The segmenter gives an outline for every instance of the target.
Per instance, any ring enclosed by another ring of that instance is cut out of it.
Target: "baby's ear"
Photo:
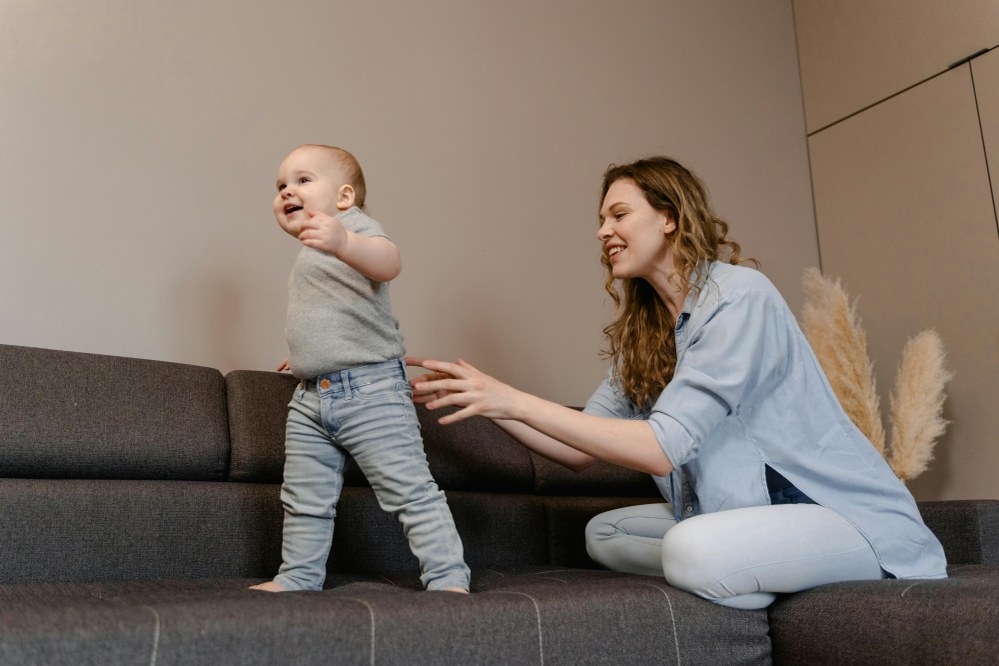
[[[356,197],[356,193],[352,185],[348,184],[344,184],[338,189],[337,206],[339,210],[346,210],[354,206],[354,204]]]

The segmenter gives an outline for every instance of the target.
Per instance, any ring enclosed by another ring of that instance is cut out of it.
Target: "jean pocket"
[[[288,405],[290,407],[297,403],[300,403],[304,399],[306,391],[304,383],[300,382],[293,391],[291,399]]]
[[[361,384],[355,384],[353,387],[353,393],[355,397],[363,399],[382,398],[395,395],[401,397],[405,396],[405,391],[409,389],[408,381],[401,379],[397,376],[387,376],[374,379],[369,382]]]

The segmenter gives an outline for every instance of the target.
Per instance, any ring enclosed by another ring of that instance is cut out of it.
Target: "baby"
[[[399,518],[411,549],[421,564],[421,582],[426,589],[468,592],[471,574],[463,559],[463,548],[443,492],[438,488],[429,471],[405,369],[403,342],[390,309],[388,283],[401,272],[401,255],[379,224],[363,212],[366,190],[360,163],[346,149],[306,144],[292,151],[279,166],[274,213],[280,227],[304,244],[291,271],[286,332],[291,355],[279,369],[289,369],[301,382],[294,391],[287,420],[285,469],[281,497],[285,509],[281,566],[275,579],[252,588],[265,591],[322,590],[347,455],[353,457],[371,485],[381,506]]]

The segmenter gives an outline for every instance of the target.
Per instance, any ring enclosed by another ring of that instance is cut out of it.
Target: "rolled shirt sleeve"
[[[612,369],[607,376],[587,402],[582,412],[598,416],[612,418],[632,419],[645,417],[643,413],[637,410],[631,402],[616,388]]]

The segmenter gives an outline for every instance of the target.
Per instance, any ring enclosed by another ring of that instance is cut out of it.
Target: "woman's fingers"
[[[424,357],[412,356],[406,356],[404,359],[407,366],[420,367],[429,370],[435,375],[445,375],[458,378],[467,376],[478,372],[474,367],[459,358],[456,363],[452,363]],[[418,380],[423,378],[419,376]]]
[[[445,395],[442,390],[427,389],[426,384],[430,382],[451,378],[451,375],[442,372],[433,371],[420,375],[409,381],[413,392],[413,402],[419,404],[426,404]],[[431,359],[425,357],[411,356],[405,356],[404,361],[407,366],[429,369],[425,364],[428,362],[440,363]]]
[[[414,402],[425,405],[428,410],[435,410],[444,407],[458,407],[457,411],[440,418],[439,422],[444,425],[457,422],[479,414],[493,416],[492,411],[504,412],[502,407],[497,408],[496,400],[499,392],[506,387],[479,371],[473,366],[460,358],[454,363],[419,357],[406,357],[406,363],[431,371],[412,380]]]
[[[447,374],[456,377],[464,376],[466,372],[464,368],[457,364],[444,361],[440,361],[435,359],[422,359],[421,367],[423,367],[434,372]]]
[[[462,391],[467,389],[465,383],[468,372],[455,364],[425,358],[420,366],[432,371],[414,379],[412,384],[415,391],[422,393]]]
[[[455,412],[446,416],[440,418],[438,421],[441,425],[449,425],[476,415],[471,409],[471,407],[466,408]]]

